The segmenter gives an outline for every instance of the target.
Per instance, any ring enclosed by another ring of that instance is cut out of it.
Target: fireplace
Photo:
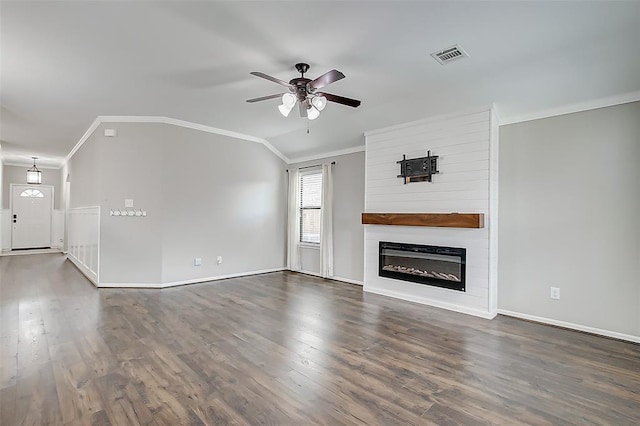
[[[466,249],[462,248],[434,246],[379,241],[379,276],[461,291],[465,292],[465,277]]]

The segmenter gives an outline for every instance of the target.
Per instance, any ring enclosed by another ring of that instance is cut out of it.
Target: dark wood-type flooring
[[[447,424],[637,424],[640,420],[640,346],[500,316],[491,321],[365,293],[360,287],[291,273],[275,273],[160,290],[96,289],[60,254],[0,257],[2,338],[1,363],[0,424],[131,425],[269,424],[288,425],[321,424],[397,424],[408,425]]]

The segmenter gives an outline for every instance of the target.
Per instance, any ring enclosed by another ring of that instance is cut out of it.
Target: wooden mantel
[[[484,213],[362,213],[362,224],[381,225],[410,226],[435,227],[472,228],[484,228]]]

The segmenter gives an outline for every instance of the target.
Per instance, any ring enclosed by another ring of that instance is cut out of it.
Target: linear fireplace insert
[[[435,246],[379,241],[379,276],[446,288],[465,292],[465,279],[466,249],[462,248]]]

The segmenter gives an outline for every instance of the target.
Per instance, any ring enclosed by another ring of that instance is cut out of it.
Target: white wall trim
[[[333,280],[347,283],[362,286],[364,286],[364,282],[359,280],[349,279],[350,278],[334,277],[336,276],[329,278]]]
[[[239,277],[263,274],[267,273],[284,271],[287,268],[281,267],[279,268],[275,268],[229,274],[210,277],[205,277],[186,280],[163,283],[99,283],[98,287],[103,288],[142,288],[159,289],[191,284],[220,280]]]
[[[309,271],[301,270],[293,270],[289,269],[287,270],[291,272],[298,273],[308,275],[320,278],[324,278],[318,273]]]
[[[14,161],[8,160],[10,161],[4,161],[3,164],[4,166],[21,167],[25,167],[29,168],[33,166],[33,160],[30,162],[22,162]],[[59,165],[57,166],[51,165],[45,165],[37,164],[38,169],[60,170],[59,169],[63,166]]]
[[[49,249],[36,249],[18,250],[12,251],[9,249],[2,249],[0,252],[0,256],[17,256],[39,254],[50,254],[63,253],[60,247],[52,247]]]
[[[272,145],[265,139],[254,136],[226,130],[200,124],[172,118],[159,116],[98,116],[84,134],[65,158],[64,163],[68,162],[76,152],[96,130],[102,123],[158,123],[172,125],[234,138],[262,144],[286,163],[290,163],[289,159]]]
[[[100,117],[97,117],[85,132],[83,135],[65,158],[63,163],[67,163],[71,158],[77,151],[95,131],[101,123]]]
[[[322,277],[323,276],[318,273],[309,271],[299,270],[294,270],[288,269],[288,271],[312,276],[320,278],[325,279],[342,282],[362,286],[364,286],[364,282],[362,281],[339,277],[330,277],[326,278]]]
[[[421,304],[449,310],[486,319],[493,319],[498,313],[475,309],[467,307],[417,296],[407,294],[385,289],[373,288],[369,286],[364,288],[364,292],[376,294],[404,300]]]
[[[288,163],[291,164],[317,160],[343,155],[352,154],[352,153],[361,152],[365,151],[365,145],[359,145],[361,146],[352,147],[340,150],[332,151],[324,153],[295,158],[289,159]]]
[[[640,343],[640,336],[636,336],[597,328],[546,318],[502,309],[498,309],[498,314],[527,320],[531,321],[565,328],[589,333],[631,342]]]
[[[94,278],[93,274],[88,267],[86,267],[83,263],[70,253],[67,253],[67,259],[71,261],[71,263],[75,265],[78,270],[91,282],[94,286],[99,287],[96,278]]]
[[[633,102],[640,101],[640,91],[636,91],[628,93],[571,104],[542,110],[536,112],[501,118],[499,122],[500,126],[557,116],[601,108],[629,103]]]

